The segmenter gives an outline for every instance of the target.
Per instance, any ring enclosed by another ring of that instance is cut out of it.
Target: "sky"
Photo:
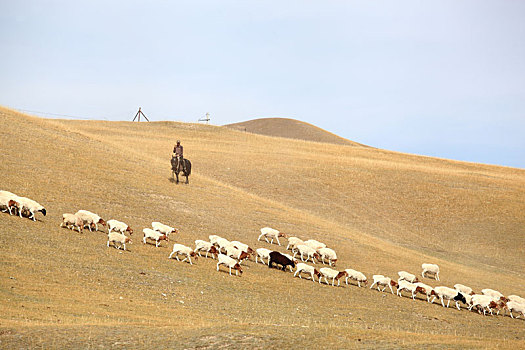
[[[482,163],[525,168],[525,1],[512,0],[390,1],[229,0],[213,1],[98,1],[0,0],[0,104],[54,118],[57,114],[87,119],[132,120],[139,106],[150,119],[195,122],[209,111],[212,124],[219,125],[266,117],[282,117],[302,120],[354,141],[388,150]]]

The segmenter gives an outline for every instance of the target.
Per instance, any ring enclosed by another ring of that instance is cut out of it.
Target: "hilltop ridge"
[[[311,124],[294,119],[286,118],[260,118],[251,120],[224,125],[225,127],[257,134],[310,141],[321,142],[343,145],[360,146],[365,146],[358,143],[344,138]]]

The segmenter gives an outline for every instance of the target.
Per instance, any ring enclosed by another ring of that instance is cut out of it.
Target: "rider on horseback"
[[[176,145],[173,150],[173,155],[172,157],[176,158],[177,162],[176,168],[178,169],[180,165],[181,161],[184,168],[184,162],[182,162],[183,158],[183,147],[180,143],[180,139],[179,141],[178,139]]]

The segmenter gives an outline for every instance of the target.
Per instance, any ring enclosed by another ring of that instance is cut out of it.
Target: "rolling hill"
[[[341,145],[364,146],[358,143],[348,140],[308,123],[293,119],[285,118],[260,118],[247,121],[225,125],[226,127],[237,130],[247,132],[263,135],[295,139],[318,142],[337,144]]]
[[[312,141],[267,136],[215,126],[170,122],[143,123],[41,119],[0,107],[1,188],[35,199],[46,207],[48,216],[37,215],[37,222],[0,212],[0,347],[67,347],[218,348],[259,348],[293,346],[367,347],[524,348],[524,321],[503,317],[484,317],[476,313],[428,304],[419,297],[416,301],[352,285],[340,287],[321,285],[251,261],[246,263],[242,277],[229,276],[224,269],[217,273],[215,260],[199,258],[194,266],[167,259],[174,241],[189,245],[212,234],[247,243],[254,248],[262,247],[284,251],[284,247],[256,241],[261,227],[270,226],[297,237],[317,239],[336,249],[339,259],[336,269],[355,268],[370,277],[375,273],[397,278],[397,271],[404,270],[420,275],[421,263],[432,262],[441,266],[441,281],[422,279],[433,286],[465,283],[479,292],[482,288],[494,288],[506,294],[525,295],[525,170],[437,159],[359,146],[350,147],[327,142],[314,144],[323,149],[323,157],[311,155]],[[133,243],[126,253],[106,246],[106,233],[86,231],[82,234],[59,227],[62,213],[73,213],[80,209],[92,210],[106,219],[115,218],[134,227]],[[180,139],[194,168],[188,185],[172,183],[169,159],[175,139]],[[154,220],[177,227],[181,232],[159,247],[142,243],[142,228],[149,227]]]

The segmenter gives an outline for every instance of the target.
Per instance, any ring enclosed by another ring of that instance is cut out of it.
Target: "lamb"
[[[398,287],[398,283],[390,278],[382,275],[373,275],[373,281],[374,281],[370,288],[371,290],[377,283],[377,288],[379,292],[379,285],[384,286],[384,287],[381,291],[385,290],[387,286],[390,288],[392,294],[394,294],[392,287]]]
[[[483,295],[487,295],[492,297],[497,300],[497,299],[505,301],[505,302],[509,300],[508,299],[504,297],[504,295],[498,291],[491,289],[482,289],[481,291]]]
[[[160,243],[160,241],[164,240],[169,241],[169,239],[166,235],[149,228],[144,228],[143,231],[144,235],[143,240],[143,244],[146,244],[146,240],[149,239],[155,240],[156,244],[155,243],[156,247],[158,247]]]
[[[351,279],[357,281],[358,285],[358,287],[360,287],[360,283],[363,283],[365,287],[366,286],[368,282],[366,276],[362,273],[353,269],[345,269],[345,270],[348,274],[348,275],[345,279],[346,284],[348,285],[348,279]]]
[[[311,257],[312,263],[316,264],[315,263],[315,259],[319,260],[319,255],[315,249],[307,245],[301,245],[301,244],[297,246],[297,251],[293,253],[295,254],[293,256],[295,257],[298,252],[301,256],[301,260],[306,263]],[[306,260],[304,260],[303,255],[306,255]]]
[[[74,213],[84,221],[84,225],[88,225],[90,232],[92,232],[92,224],[95,225],[95,230],[98,231],[98,224],[100,224],[105,227],[106,223],[101,217],[94,213],[86,210],[80,210],[76,213]]]
[[[249,256],[249,254],[239,249],[238,249],[232,245],[230,245],[226,247],[226,254],[227,256],[232,257],[238,260],[239,262],[239,264],[241,264],[243,260],[247,259]]]
[[[465,304],[467,304],[466,298],[464,297],[462,293],[457,291],[457,290],[447,287],[444,286],[434,287],[435,294],[434,298],[433,298],[431,303],[433,303],[436,298],[439,297],[441,301],[443,307],[445,307],[444,303],[444,299],[448,300],[446,308],[447,307],[448,308],[451,300],[454,300],[459,311],[460,310],[459,301],[461,301]]]
[[[424,293],[424,292],[423,288],[417,285],[406,280],[400,279],[398,281],[398,287],[396,293],[400,298],[402,295],[402,291],[404,290],[411,293],[411,296],[414,301],[417,293]]]
[[[255,259],[257,264],[257,258],[259,258],[263,264],[264,262],[263,258],[266,258],[268,261],[268,265],[269,263],[270,256],[269,255],[272,251],[268,249],[264,248],[260,248],[256,249],[256,255]]]
[[[293,252],[295,248],[295,247],[300,244],[304,244],[303,240],[300,239],[296,237],[289,237],[288,240],[288,244],[286,248],[286,250],[291,249]]]
[[[310,239],[311,240],[304,241],[304,244],[308,246],[309,246],[317,251],[318,250],[322,248],[326,248],[326,244],[320,242],[316,240]]]
[[[506,307],[509,311],[511,318],[514,318],[512,311],[518,312],[518,316],[515,318],[519,318],[519,313],[521,313],[524,317],[525,319],[525,303],[522,303],[512,300],[506,303]]]
[[[321,273],[316,269],[312,266],[308,265],[304,263],[297,263],[296,266],[296,273],[295,271],[294,276],[295,278],[298,274],[300,279],[302,279],[301,274],[301,272],[309,273],[311,276],[313,282],[315,282],[315,277],[313,276],[317,276],[320,280],[321,278]]]
[[[189,247],[179,244],[175,243],[173,247],[172,253],[169,255],[169,259],[171,259],[174,253],[177,260],[180,261],[178,257],[179,253],[181,255],[186,255],[186,257],[182,262],[189,260],[190,265],[192,265],[191,257],[194,257],[195,260],[199,259],[198,258],[194,251]]]
[[[197,252],[199,256],[201,256],[200,252],[205,250],[206,254],[206,258],[208,257],[208,253],[213,254],[211,255],[216,257],[219,252],[216,247],[209,242],[207,242],[203,240],[195,240],[195,244],[196,246],[194,251],[196,251]]]
[[[132,240],[128,237],[123,234],[116,232],[112,232],[108,234],[107,248],[108,247],[110,246],[110,242],[113,242],[113,246],[117,248],[118,250],[122,246],[124,251],[125,249],[126,251],[126,243],[132,243]],[[118,242],[119,246],[117,247],[116,243],[117,244]]]
[[[470,310],[475,307],[479,307],[478,311],[480,314],[482,309],[484,315],[486,315],[486,310],[488,310],[492,316],[493,314],[492,309],[497,308],[499,314],[499,309],[504,308],[505,306],[505,302],[501,300],[498,303],[497,299],[492,296],[488,295],[478,295],[476,294],[472,296],[472,300],[469,309]]]
[[[60,227],[64,227],[64,226],[70,229],[74,229],[76,227],[79,233],[82,233],[84,224],[83,220],[79,217],[74,214],[66,213],[62,215],[63,219],[61,225],[60,223]]]
[[[518,303],[523,304],[525,305],[525,299],[519,296],[515,295],[511,295],[506,298],[510,301],[513,301]]]
[[[14,194],[10,192],[6,191],[0,191],[0,207],[6,207],[6,209],[1,211],[5,212],[8,211],[10,215],[13,215],[13,209],[15,214],[16,214],[17,209],[19,212],[21,217],[21,204],[16,200],[17,196]]]
[[[318,253],[321,258],[323,263],[325,263],[325,257],[328,261],[329,265],[334,267],[336,266],[337,258],[336,252],[332,249],[328,248],[325,247],[318,250]]]
[[[455,284],[453,288],[460,292],[464,295],[474,295],[473,289],[469,287],[462,284]]]
[[[435,296],[436,294],[433,288],[430,286],[421,282],[416,282],[415,285],[419,287],[421,287],[422,291],[420,291],[421,294],[425,294],[427,298],[427,302],[431,303],[430,302],[430,298],[433,294]]]
[[[123,234],[127,231],[131,236],[133,233],[133,229],[123,222],[118,221],[114,219],[107,221],[108,231],[109,234],[112,230],[113,231],[119,232]]]
[[[281,253],[276,251],[272,251],[269,255],[269,262],[268,264],[269,268],[272,268],[272,265],[275,264],[277,269],[277,265],[281,265],[282,266],[282,270],[285,271],[286,270],[286,266],[290,266],[290,265],[295,268],[295,262],[282,254]]]
[[[179,233],[179,230],[177,229],[161,223],[159,222],[152,222],[152,227],[154,230],[164,234],[164,235],[168,236],[172,233]]]
[[[348,277],[348,273],[345,271],[341,271],[341,272],[330,268],[324,267],[326,268],[321,268],[319,271],[327,284],[329,284],[327,278],[331,278],[332,280],[332,285],[333,287],[336,279],[338,282],[338,286],[340,286],[340,278],[344,277]],[[319,283],[321,283],[321,278],[319,278]]]
[[[440,280],[439,277],[439,266],[435,264],[431,264],[426,263],[422,264],[422,266],[423,271],[422,272],[422,277],[425,278],[425,274],[433,274],[435,279],[438,281]]]
[[[19,212],[26,211],[30,212],[29,218],[34,220],[32,221],[36,221],[35,214],[37,212],[41,212],[45,217],[46,215],[46,210],[42,205],[35,201],[31,199],[24,197],[17,197],[16,200],[20,205]]]
[[[399,280],[405,280],[411,283],[415,283],[419,282],[419,281],[416,276],[412,274],[405,271],[399,271],[398,274],[399,276]]]
[[[231,271],[232,269],[236,270],[236,276],[238,276],[239,271],[242,275],[242,269],[239,263],[234,259],[223,254],[219,254],[218,256],[217,271],[219,271],[219,269],[220,265],[224,265],[229,268],[229,273],[231,276]]]
[[[268,243],[273,244],[273,240],[276,239],[279,246],[280,244],[279,237],[282,237],[287,238],[288,236],[284,233],[269,227],[263,227],[265,228],[261,228],[261,235],[259,235],[258,240],[259,242],[263,236]],[[271,241],[268,241],[268,238],[271,238]]]

